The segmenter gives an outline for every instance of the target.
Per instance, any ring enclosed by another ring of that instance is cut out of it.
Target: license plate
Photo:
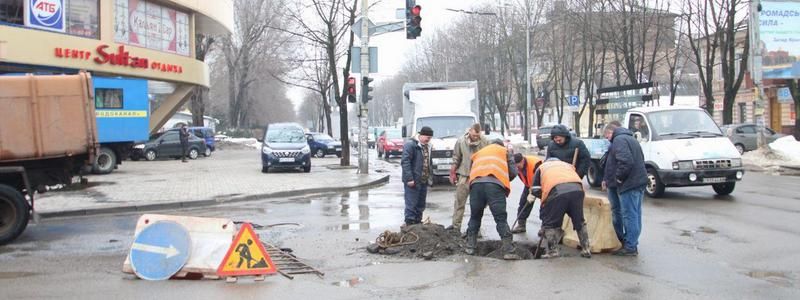
[[[706,183],[717,183],[726,182],[726,178],[724,177],[714,177],[710,178],[703,178],[703,182]]]
[[[295,162],[295,159],[293,158],[279,158],[279,162]]]
[[[452,167],[449,165],[438,165],[437,168],[437,170],[448,170]]]

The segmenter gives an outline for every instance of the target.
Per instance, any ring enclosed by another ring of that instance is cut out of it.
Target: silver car
[[[757,134],[759,129],[764,131],[764,135],[768,144],[784,136],[784,134],[777,133],[773,130],[769,128],[761,127],[751,123],[743,123],[741,124],[736,124],[724,125],[720,127],[723,133],[728,137],[738,150],[740,154],[749,151],[757,149]]]

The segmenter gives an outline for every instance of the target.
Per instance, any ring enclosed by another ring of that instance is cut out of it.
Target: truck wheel
[[[155,151],[155,150],[150,149],[145,152],[145,159],[148,161],[153,161],[157,158],[157,154]]]
[[[589,185],[593,187],[600,187],[602,184],[602,174],[600,171],[599,165],[596,161],[592,161],[587,171],[587,175],[586,175]]]
[[[94,163],[92,167],[92,172],[95,174],[106,174],[111,173],[114,169],[117,163],[117,157],[113,150],[106,147],[101,147],[98,153]]]
[[[727,182],[725,183],[713,184],[712,187],[717,194],[721,196],[723,196],[728,195],[732,193],[735,187],[735,182]]]
[[[647,168],[648,183],[645,190],[647,195],[653,198],[658,198],[662,196],[665,190],[665,185],[661,182],[655,169],[651,168]]]
[[[27,226],[30,216],[28,205],[23,195],[18,191],[9,186],[0,184],[0,245],[7,244],[19,236]]]

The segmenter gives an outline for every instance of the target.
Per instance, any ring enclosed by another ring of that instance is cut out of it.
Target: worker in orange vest
[[[530,194],[530,188],[533,184],[533,179],[535,172],[543,161],[536,156],[524,156],[520,153],[513,154],[518,173],[518,178],[522,181],[524,188],[520,198],[517,213],[517,225],[512,229],[512,233],[525,233],[527,219],[530,215],[535,197]]]
[[[477,246],[477,236],[480,228],[484,210],[488,204],[496,224],[496,229],[502,240],[502,250],[504,254],[503,258],[509,260],[520,259],[513,244],[513,236],[507,222],[506,200],[511,188],[510,183],[517,175],[516,169],[513,164],[513,159],[501,140],[497,140],[472,155],[472,164],[469,177],[470,193],[469,197],[471,213],[467,231],[466,247],[465,252],[470,255],[474,254]]]
[[[560,256],[558,245],[565,232],[561,229],[565,213],[571,218],[574,228],[577,232],[581,248],[581,256],[588,258],[591,257],[589,236],[584,219],[583,208],[584,192],[582,182],[573,165],[561,161],[556,158],[548,158],[539,168],[534,175],[533,186],[531,190],[533,194],[541,199],[540,218],[543,226],[539,232],[539,237],[547,239],[547,252],[544,257],[554,258]]]

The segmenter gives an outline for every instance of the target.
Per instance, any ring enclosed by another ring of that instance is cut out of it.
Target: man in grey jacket
[[[465,210],[466,202],[470,192],[468,180],[472,163],[471,156],[490,143],[488,139],[482,134],[482,129],[480,123],[475,123],[470,128],[466,134],[458,139],[455,146],[452,158],[453,162],[450,172],[450,183],[456,185],[456,190],[452,220],[452,224],[448,229],[460,232]]]
[[[427,188],[433,175],[431,171],[431,148],[429,143],[433,135],[433,130],[429,127],[425,126],[419,131],[417,139],[411,139],[404,144],[401,161],[402,173],[402,181],[404,184],[405,214],[405,226],[421,223],[423,214],[426,204]]]

